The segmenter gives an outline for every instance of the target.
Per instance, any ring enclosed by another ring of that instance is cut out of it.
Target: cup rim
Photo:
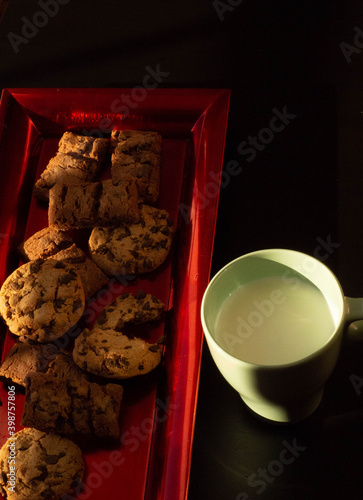
[[[307,363],[312,359],[315,358],[328,348],[335,338],[338,332],[340,331],[346,315],[345,310],[345,296],[341,284],[335,275],[328,266],[316,258],[303,252],[295,250],[282,248],[272,248],[268,249],[261,249],[244,254],[232,260],[222,267],[213,277],[208,284],[204,292],[201,303],[201,320],[204,334],[208,342],[209,339],[221,354],[241,365],[252,366],[256,368],[273,370],[283,369]],[[204,313],[207,296],[208,292],[220,275],[239,261],[245,258],[264,254],[269,252],[292,253],[302,255],[314,260],[322,267],[324,267],[333,278],[339,290],[342,302],[342,312],[336,327],[325,343],[312,353],[302,358],[291,362],[276,364],[264,364],[243,360],[227,352],[214,338],[207,326]]]

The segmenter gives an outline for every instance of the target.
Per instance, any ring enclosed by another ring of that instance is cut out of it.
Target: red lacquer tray
[[[86,465],[85,488],[76,498],[102,499],[109,498],[133,500],[185,500],[187,495],[193,433],[201,356],[202,332],[199,316],[201,297],[209,279],[230,95],[229,90],[211,89],[68,89],[4,89],[0,104],[0,245],[0,283],[20,264],[16,249],[23,240],[48,224],[46,208],[38,205],[32,196],[33,185],[50,158],[55,154],[60,136],[66,129],[107,138],[112,128],[125,129],[156,130],[163,135],[163,153],[159,207],[167,210],[174,220],[176,231],[172,251],[167,260],[158,270],[138,278],[129,277],[113,282],[86,304],[85,319],[90,325],[105,305],[122,292],[142,289],[159,297],[166,305],[165,319],[145,334],[149,341],[156,341],[161,335],[165,336],[165,351],[162,365],[151,374],[123,383],[125,393],[121,414],[121,439],[115,443],[82,443]],[[0,446],[9,438],[8,424],[10,415],[8,382],[0,382]],[[16,339],[1,324],[0,343],[2,360]],[[16,431],[21,429],[20,423],[25,391],[16,385]]]

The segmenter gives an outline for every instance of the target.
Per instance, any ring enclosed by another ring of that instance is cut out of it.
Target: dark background
[[[25,22],[42,10],[38,1],[11,0],[0,24],[0,89],[7,87],[128,87],[141,84],[148,65],[168,73],[160,87],[206,87],[231,89],[231,102],[224,162],[236,160],[244,170],[221,189],[220,206],[213,259],[212,274],[234,257],[260,248],[285,247],[319,255],[337,275],[347,295],[363,297],[363,155],[363,106],[362,87],[363,65],[363,5],[361,1],[316,1],[220,0],[188,0],[180,2],[70,0],[58,5],[59,11],[33,33],[29,27],[23,42],[19,42]],[[269,500],[363,498],[362,462],[363,458],[363,396],[351,380],[363,377],[363,345],[344,346],[340,361],[326,388],[324,399],[318,411],[305,422],[287,427],[273,426],[260,422],[247,411],[239,397],[225,382],[214,367],[208,351],[204,348],[196,422],[189,495],[188,500],[240,500],[259,498]],[[294,117],[257,152],[252,162],[243,151],[243,142],[268,127],[275,110],[285,110]],[[248,476],[272,469],[287,441],[303,448],[292,464],[265,480],[265,488],[247,485]]]

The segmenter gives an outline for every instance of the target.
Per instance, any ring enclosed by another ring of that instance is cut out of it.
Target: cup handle
[[[346,307],[346,315],[345,319],[347,326],[347,332],[346,339],[348,342],[363,341],[363,298],[357,298],[345,297]]]
[[[359,298],[345,297],[346,305],[347,309],[346,316],[346,322],[348,323],[359,320],[363,320],[363,298]]]

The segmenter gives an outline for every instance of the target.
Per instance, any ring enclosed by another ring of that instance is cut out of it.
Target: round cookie
[[[110,329],[118,331],[122,331],[122,329],[126,323],[139,324],[159,319],[165,306],[157,297],[139,290],[136,295],[126,292],[117,297],[112,303],[105,307],[95,322],[95,327],[103,329]]]
[[[33,428],[25,428],[10,437],[0,450],[0,492],[6,500],[43,500],[47,498],[54,500],[58,500],[65,494],[71,494],[75,491],[82,480],[84,472],[84,462],[80,448],[73,442],[56,434],[48,434]]]
[[[92,330],[86,329],[76,338],[73,353],[73,359],[80,368],[91,373],[107,378],[116,379],[125,379],[140,375],[146,374],[158,366],[161,360],[162,348],[159,344],[151,344],[139,338],[130,338],[120,332],[112,330],[102,330],[97,327]]]
[[[166,211],[145,205],[141,205],[139,223],[119,226],[114,228],[107,228],[97,227],[92,230],[89,241],[90,254],[95,263],[108,275],[140,274],[154,270],[164,262],[171,248],[173,232],[173,223]]]
[[[46,343],[60,337],[76,324],[82,315],[85,305],[85,296],[80,277],[74,268],[54,259],[38,260],[24,264],[14,271],[4,282],[0,291],[0,312],[11,332],[18,336],[23,340],[34,340],[42,343]]]

